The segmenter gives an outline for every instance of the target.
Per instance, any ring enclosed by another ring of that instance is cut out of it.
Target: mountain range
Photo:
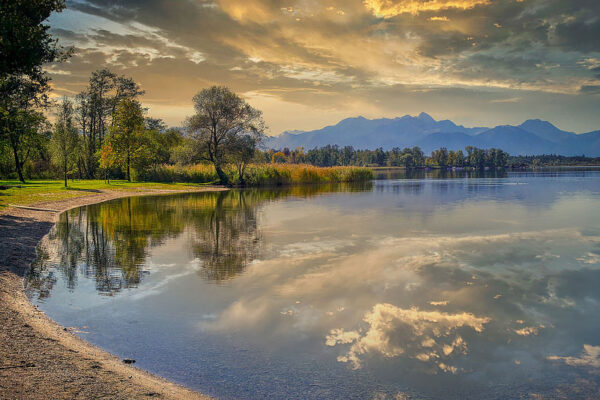
[[[327,145],[352,146],[356,149],[370,149],[381,148],[388,150],[396,147],[400,148],[418,146],[426,153],[444,147],[453,150],[463,149],[468,145],[481,148],[499,148],[513,155],[538,155],[545,154],[600,156],[600,130],[581,134],[561,130],[548,122],[537,119],[530,119],[518,126],[502,125],[493,128],[481,127],[468,128],[447,120],[437,121],[424,112],[416,116],[408,115],[396,118],[369,119],[358,117],[345,119],[334,125],[311,131],[287,131],[278,136],[270,137],[266,140],[266,147],[276,149],[303,147],[306,150]]]

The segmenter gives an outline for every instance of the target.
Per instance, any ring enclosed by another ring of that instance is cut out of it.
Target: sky
[[[337,123],[340,119],[362,115],[368,118],[394,117],[425,112],[437,119],[449,119],[466,126],[493,126],[501,124],[519,124],[529,118],[545,119],[565,130],[581,133],[600,129],[600,0],[156,0],[67,0],[67,9],[50,17],[51,32],[65,45],[75,46],[75,55],[67,62],[49,66],[55,96],[71,96],[85,88],[91,72],[102,67],[133,78],[147,91],[142,100],[152,117],[163,118],[170,126],[179,126],[193,112],[192,97],[202,89],[214,85],[226,85],[262,111],[271,136],[286,130],[310,130]]]

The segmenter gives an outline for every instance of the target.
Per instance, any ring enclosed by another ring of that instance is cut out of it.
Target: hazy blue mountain
[[[419,147],[427,154],[442,147],[446,147],[449,150],[463,150],[468,145],[478,147],[476,136],[458,132],[440,132],[428,135],[416,142],[414,145]]]
[[[479,143],[478,147],[487,148],[500,148],[510,154],[552,154],[560,152],[560,146],[553,142],[543,139],[537,135],[520,128],[508,125],[503,126],[498,126],[492,129],[486,131],[476,136]]]
[[[532,133],[541,138],[555,143],[560,143],[567,140],[575,135],[575,133],[560,130],[549,122],[537,119],[530,119],[519,125],[519,128]]]
[[[551,154],[600,156],[600,131],[581,134],[560,130],[549,122],[536,119],[527,120],[519,126],[503,125],[492,128],[481,127],[469,128],[456,124],[449,120],[437,121],[424,112],[415,117],[408,115],[392,119],[383,118],[370,120],[363,117],[347,118],[334,125],[311,131],[287,131],[276,137],[267,138],[266,147],[275,149],[304,147],[306,150],[331,144],[342,146],[350,145],[357,149],[373,149],[381,147],[387,150],[396,147],[408,147],[419,146],[427,153],[444,146],[451,150],[463,149],[468,145],[484,148],[496,147],[515,155]]]

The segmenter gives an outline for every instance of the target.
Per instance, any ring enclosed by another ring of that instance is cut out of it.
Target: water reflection
[[[294,186],[275,190],[250,190],[153,197],[132,197],[71,210],[61,215],[58,222],[49,235],[48,240],[51,244],[44,243],[39,249],[40,255],[29,275],[29,288],[38,292],[40,300],[50,295],[57,273],[63,275],[69,289],[74,289],[79,278],[93,279],[98,292],[105,295],[113,295],[126,288],[136,288],[149,271],[145,267],[147,257],[152,248],[160,247],[168,238],[175,238],[187,231],[188,247],[200,263],[198,274],[208,281],[217,283],[231,279],[243,271],[259,254],[261,237],[256,218],[257,211],[263,203],[285,197],[305,198],[328,193],[369,191],[372,186],[371,182],[352,184]],[[52,251],[55,257],[50,257],[47,251]]]
[[[459,179],[496,178],[506,178],[509,173],[507,169],[470,170],[462,168],[430,169],[413,169],[391,168],[380,168],[375,170],[375,175],[377,180],[402,179],[418,180],[429,179]]]
[[[434,178],[380,181],[364,186],[318,186],[125,199],[75,210],[62,217],[31,275],[30,294],[42,309],[64,325],[87,326],[88,340],[122,356],[135,358],[140,366],[220,398],[401,398],[421,399],[600,398],[600,291],[600,202],[600,173],[567,172],[535,175],[512,173],[500,178]]]

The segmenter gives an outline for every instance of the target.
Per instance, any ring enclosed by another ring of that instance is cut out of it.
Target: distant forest
[[[511,156],[506,152],[500,149],[481,149],[470,146],[465,147],[464,151],[460,150],[454,151],[443,148],[433,151],[430,155],[426,155],[419,147],[406,148],[402,149],[398,148],[386,151],[381,148],[373,150],[358,150],[350,146],[329,145],[305,151],[302,147],[294,150],[286,148],[280,151],[272,149],[261,153],[262,162],[273,163],[309,164],[322,167],[337,166],[394,167],[416,168],[433,167],[462,167],[478,169],[489,168],[519,168],[553,166],[600,165],[600,157],[596,158],[581,156],[542,155],[522,156]]]
[[[479,169],[488,168],[503,168],[509,165],[509,154],[499,149],[481,149],[470,146],[466,147],[464,153],[462,150],[454,151],[443,148],[434,151],[428,156],[418,147],[400,149],[395,148],[387,152],[381,148],[373,150],[357,150],[350,146],[341,147],[334,145],[329,145],[309,150],[305,152],[302,148],[291,150],[285,148],[280,151],[270,150],[263,153],[265,162],[282,163],[303,163],[326,167],[333,166],[401,167],[410,168],[435,167],[467,167]]]

